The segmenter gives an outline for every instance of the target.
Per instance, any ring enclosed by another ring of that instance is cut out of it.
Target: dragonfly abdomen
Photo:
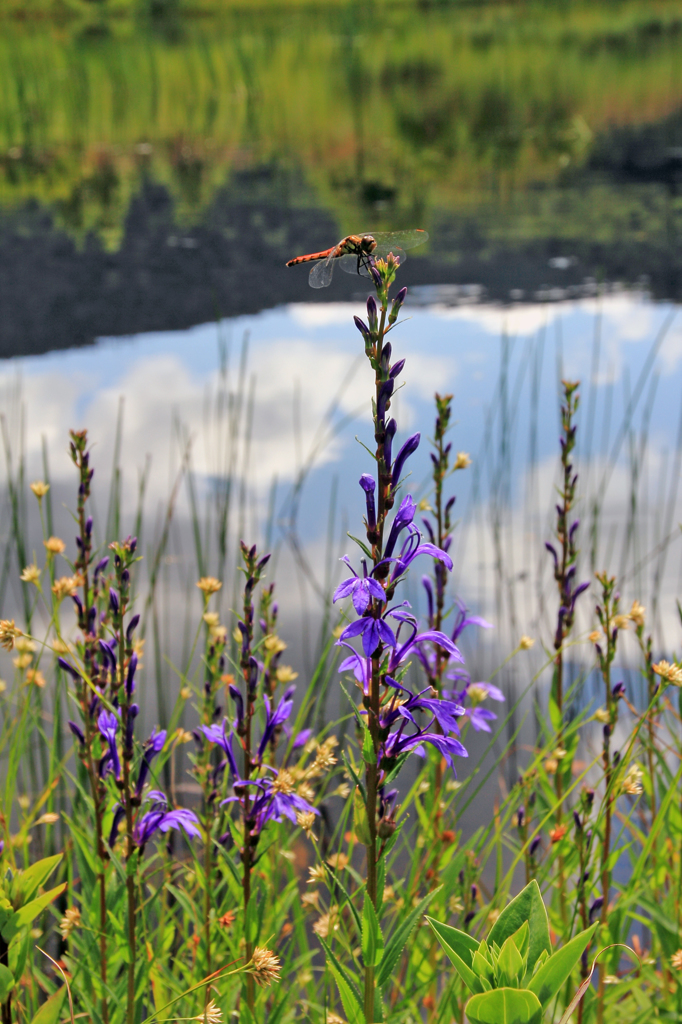
[[[286,263],[287,267],[296,265],[301,263],[324,259],[330,256],[333,251],[339,247],[332,247],[332,248],[316,253],[295,257]]]

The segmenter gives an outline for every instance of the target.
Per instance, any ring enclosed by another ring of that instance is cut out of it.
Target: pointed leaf
[[[533,879],[508,905],[503,911],[488,935],[488,944],[496,943],[501,947],[506,939],[513,934],[527,921],[530,931],[527,967],[531,972],[540,953],[544,948],[551,953],[548,918],[537,881]]]
[[[33,898],[38,890],[44,883],[62,858],[62,853],[39,860],[15,876],[13,887],[13,904],[18,909]]]
[[[507,987],[518,988],[525,972],[523,960],[514,943],[514,937],[510,936],[504,943],[497,961],[496,970],[499,987]]]
[[[65,984],[46,1000],[32,1019],[31,1024],[57,1024],[60,1017],[67,990]]]
[[[542,1007],[536,996],[531,991],[508,988],[500,988],[492,991],[473,996],[466,1005],[466,1013],[470,1024],[540,1024],[542,1017]]]
[[[63,883],[52,889],[26,904],[16,912],[14,921],[18,928],[31,923],[50,903],[64,892],[67,887],[67,883]]]
[[[14,975],[5,964],[0,964],[0,1002],[4,1003],[9,995],[15,984]]]
[[[377,988],[383,988],[391,978],[394,969],[414,928],[430,902],[442,887],[438,887],[426,895],[414,909],[399,924],[386,945],[382,961],[376,976]]]
[[[561,988],[578,962],[583,952],[599,925],[598,921],[591,927],[577,935],[564,946],[547,959],[544,964],[540,967],[528,984],[528,989],[536,994],[544,1009]]]
[[[384,937],[375,910],[370,898],[366,892],[364,902],[362,924],[362,954],[365,965],[376,966],[380,963],[384,952]]]
[[[484,987],[479,977],[458,953],[444,936],[445,929],[450,928],[427,917],[427,921],[435,933],[442,947],[453,965],[466,985],[473,994],[481,993]],[[473,959],[473,950],[466,950],[466,953],[470,953],[470,963]],[[478,949],[478,943],[474,943],[476,950]],[[462,935],[466,933],[458,933]]]

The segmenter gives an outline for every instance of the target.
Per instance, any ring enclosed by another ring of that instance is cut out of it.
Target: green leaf
[[[8,997],[15,984],[14,976],[7,966],[3,964],[0,964],[0,1002],[4,1003]]]
[[[535,994],[527,990],[520,990],[508,988],[501,988],[474,996],[468,1001],[465,1010],[470,1024],[540,1024],[542,1016],[542,1007]]]
[[[505,908],[489,933],[487,940],[490,946],[494,942],[501,947],[507,938],[515,933],[527,920],[530,931],[527,969],[532,972],[535,963],[543,948],[551,953],[548,918],[537,881],[533,879]]]
[[[44,883],[62,858],[62,853],[39,860],[15,876],[12,887],[12,902],[17,910],[24,904],[33,899],[38,890]]]
[[[373,557],[371,551],[363,541],[351,534],[347,532],[347,536],[356,543],[367,557],[371,561]]]
[[[510,936],[504,942],[497,961],[496,971],[499,987],[509,987],[518,988],[525,972],[524,962],[514,942],[514,936]]]
[[[327,963],[335,978],[348,1020],[350,1024],[365,1024],[363,1006],[359,991],[351,976],[339,961],[329,945],[323,938],[319,939],[326,953]]]
[[[363,761],[367,764],[376,764],[377,757],[372,736],[368,728],[365,727],[362,749],[362,753]]]
[[[67,990],[65,984],[51,996],[47,1000],[40,1008],[37,1013],[32,1019],[31,1024],[58,1024]]]
[[[15,915],[14,924],[19,928],[31,923],[48,905],[65,891],[67,887],[67,883],[62,883],[28,903],[18,910]]]
[[[453,965],[466,985],[473,994],[481,993],[485,987],[478,975],[470,965],[473,961],[473,953],[478,950],[478,943],[470,937],[454,928],[435,921],[427,916],[427,921],[435,933],[442,947]],[[458,949],[453,946],[450,941],[453,932],[458,934],[453,939],[457,943]],[[463,936],[473,944],[470,946],[464,941]],[[463,958],[467,956],[468,962]]]
[[[376,976],[377,987],[383,988],[391,978],[394,969],[414,928],[430,902],[442,887],[439,887],[426,895],[414,909],[399,924],[386,945],[382,961]]]
[[[360,842],[368,847],[371,843],[371,839],[365,803],[360,789],[357,786],[354,792],[354,808],[353,829],[354,833]]]
[[[577,935],[547,959],[544,964],[540,967],[528,984],[528,989],[536,994],[544,1009],[560,989],[569,976],[599,925],[598,922],[591,927]]]
[[[369,896],[365,893],[362,922],[362,954],[365,965],[376,966],[380,963],[384,952],[384,938],[375,909]]]

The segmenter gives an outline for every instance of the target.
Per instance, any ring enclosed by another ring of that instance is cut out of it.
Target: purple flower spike
[[[372,531],[376,529],[376,509],[374,496],[376,485],[374,478],[369,474],[362,474],[359,483],[365,492],[366,496],[367,526]]]
[[[412,523],[416,510],[416,506],[413,497],[408,494],[402,501],[398,511],[395,516],[384,552],[384,558],[391,558],[399,535],[404,529]]]
[[[129,643],[132,641],[132,637],[134,632],[140,621],[140,615],[136,613],[131,619],[127,628],[126,633],[126,637]]]
[[[235,758],[232,746],[232,732],[227,732],[228,724],[227,719],[224,719],[222,725],[199,726],[198,733],[204,735],[208,741],[218,745],[226,755],[233,779],[238,778],[238,772]]]
[[[371,616],[365,616],[348,625],[340,635],[340,643],[356,636],[361,636],[363,649],[366,656],[371,657],[378,647],[380,642],[389,647],[396,648],[396,638],[392,630],[382,618],[376,619]]]
[[[83,746],[85,742],[85,737],[83,732],[79,725],[69,719],[68,726],[72,733],[80,743]]]
[[[94,575],[95,579],[97,579],[98,575],[105,570],[107,566],[109,561],[109,557],[105,555],[99,562],[95,568]]]
[[[268,745],[274,734],[277,727],[282,725],[289,716],[293,707],[293,699],[294,687],[290,687],[285,691],[275,710],[271,709],[269,698],[265,694],[263,699],[266,707],[266,724],[261,739],[258,750],[259,757],[262,757]]]
[[[420,442],[420,433],[416,433],[407,439],[399,451],[394,463],[392,471],[392,482],[394,489],[399,484],[405,462],[416,450]]]
[[[135,683],[134,678],[138,662],[137,654],[134,651],[130,658],[125,685],[126,693],[129,700],[135,689]]]
[[[373,296],[370,295],[367,300],[367,312],[370,330],[372,331],[376,331],[378,327],[378,312],[376,302]],[[379,277],[379,284],[381,280]],[[379,276],[377,272],[377,277]]]
[[[354,315],[353,319],[357,328],[363,336],[366,342],[370,339],[370,333],[369,328],[360,317]]]
[[[134,827],[134,839],[137,846],[141,849],[157,831],[165,833],[171,829],[182,830],[190,837],[200,836],[199,823],[197,816],[191,810],[180,808],[168,811],[168,804],[164,795],[158,791],[151,791],[149,795],[154,801],[151,810],[140,817]]]
[[[75,681],[81,678],[80,673],[67,661],[62,657],[58,657],[57,661],[61,668],[70,674]]]
[[[110,605],[112,612],[116,615],[118,615],[120,606],[118,593],[112,588],[110,588],[109,595],[110,601]]]
[[[146,781],[152,761],[163,749],[167,734],[165,729],[157,732],[155,728],[144,746],[144,752],[136,786],[136,795],[140,795]]]
[[[109,751],[102,760],[100,767],[100,774],[104,775],[111,768],[114,772],[116,778],[120,780],[121,772],[121,767],[118,752],[116,738],[119,723],[117,717],[111,712],[107,710],[103,710],[98,717],[98,729],[108,745]]]
[[[377,419],[380,423],[384,423],[387,405],[394,391],[395,384],[394,379],[390,378],[382,382],[379,388],[379,392],[377,406]]]

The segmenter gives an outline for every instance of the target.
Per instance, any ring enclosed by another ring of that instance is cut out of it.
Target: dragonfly
[[[314,261],[315,265],[310,269],[309,282],[310,286],[317,289],[329,286],[337,262],[345,272],[369,278],[371,274],[370,268],[374,259],[383,258],[392,253],[402,265],[407,257],[405,251],[424,243],[430,238],[426,231],[419,229],[400,232],[363,233],[346,236],[334,246],[324,251],[296,257],[287,262],[287,267]]]

